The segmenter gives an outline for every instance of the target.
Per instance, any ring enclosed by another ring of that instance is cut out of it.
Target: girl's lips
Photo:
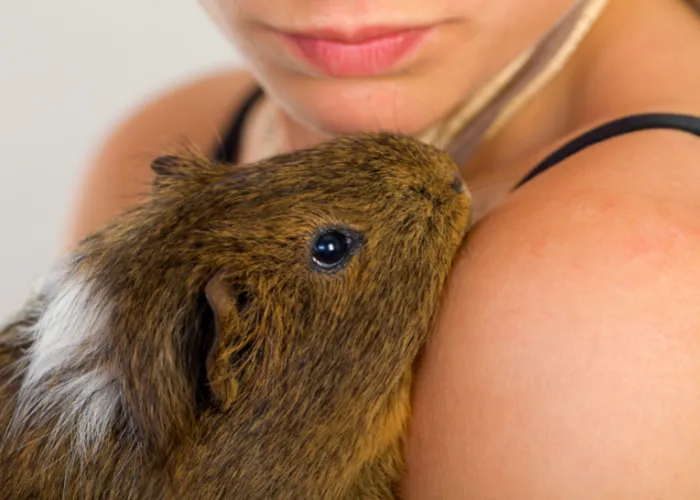
[[[284,35],[297,55],[304,59],[316,69],[329,76],[336,77],[363,77],[376,76],[389,71],[425,37],[430,28],[394,29],[369,28],[348,37],[334,32],[315,33],[311,35],[289,34]]]

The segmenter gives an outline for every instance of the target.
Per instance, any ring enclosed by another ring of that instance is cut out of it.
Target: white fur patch
[[[50,284],[50,300],[33,330],[34,344],[30,353],[23,383],[18,396],[14,425],[33,427],[32,423],[57,419],[57,423],[52,432],[56,437],[71,435],[75,437],[77,448],[85,454],[89,446],[97,446],[105,436],[114,418],[120,396],[114,377],[104,365],[104,360],[99,360],[97,367],[86,371],[76,371],[72,369],[76,364],[94,357],[99,344],[91,342],[104,333],[109,324],[111,305],[103,294],[82,277],[73,274],[60,273]],[[68,371],[57,380],[53,382],[52,377],[64,370]]]

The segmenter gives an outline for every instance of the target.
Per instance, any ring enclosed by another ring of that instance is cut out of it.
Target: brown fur
[[[93,283],[92,303],[110,313],[103,327],[72,350],[80,354],[44,377],[34,389],[46,394],[86,373],[105,373],[105,385],[94,390],[117,395],[117,402],[104,439],[81,451],[76,445],[79,430],[61,423],[61,411],[67,400],[12,420],[40,318],[64,282],[51,280],[0,334],[1,392],[0,431],[4,437],[0,451],[0,498],[347,499],[388,499],[398,497],[397,483],[402,471],[402,441],[408,423],[412,366],[430,331],[448,273],[469,224],[469,196],[450,187],[457,172],[447,154],[411,139],[389,134],[363,134],[249,165],[216,164],[193,155],[157,159],[152,167],[158,173],[150,200],[84,240],[57,275]],[[311,266],[309,244],[317,229],[338,224],[362,234],[363,243],[343,270],[322,273]]]

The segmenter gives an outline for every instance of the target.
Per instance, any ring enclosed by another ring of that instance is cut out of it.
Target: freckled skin
[[[109,323],[79,360],[52,374],[55,380],[69,380],[99,366],[116,378],[120,397],[105,440],[82,457],[75,453],[75,431],[47,438],[59,421],[58,413],[20,424],[23,431],[8,435],[0,450],[0,498],[89,498],[396,499],[403,468],[402,446],[408,422],[413,365],[431,330],[448,273],[469,225],[469,195],[453,188],[457,168],[443,152],[404,136],[364,133],[249,165],[215,164],[191,154],[157,159],[152,166],[156,173],[151,199],[85,239],[70,259],[69,273],[84,276],[105,295],[113,310]],[[23,372],[12,361],[24,361],[32,329],[53,292],[47,289],[35,298],[0,333],[0,398],[0,433],[7,431]],[[340,227],[358,234],[356,250],[341,269],[323,273],[313,266],[309,251],[315,235],[324,227]]]

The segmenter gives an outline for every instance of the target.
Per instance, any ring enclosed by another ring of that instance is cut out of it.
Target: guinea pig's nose
[[[465,189],[464,183],[461,177],[457,174],[456,174],[453,179],[451,186],[454,192],[458,194],[464,193]]]

